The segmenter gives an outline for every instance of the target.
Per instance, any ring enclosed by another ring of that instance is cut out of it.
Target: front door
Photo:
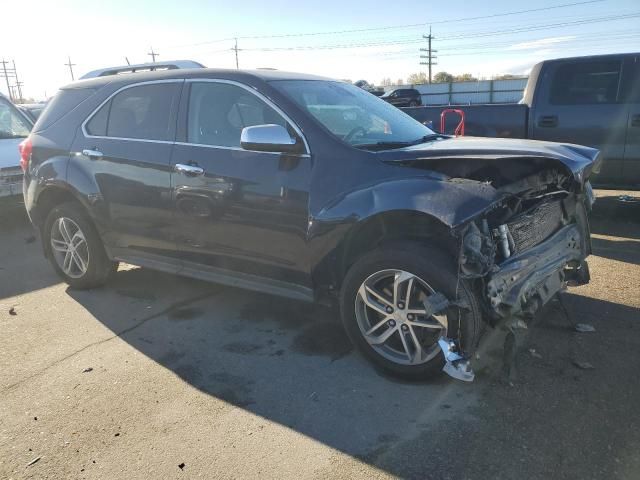
[[[145,83],[129,86],[115,94],[92,115],[76,136],[72,149],[70,175],[79,177],[69,179],[73,185],[97,186],[94,196],[97,225],[107,245],[118,258],[121,253],[128,256],[153,255],[175,255],[176,243],[172,237],[171,168],[170,164],[180,92],[183,80]]]
[[[173,195],[179,248],[186,268],[208,268],[216,272],[233,272],[308,287],[310,283],[309,268],[306,261],[306,233],[308,221],[308,195],[312,160],[308,154],[292,155],[244,150],[240,146],[240,137],[243,127],[264,124],[281,124],[295,136],[293,124],[267,100],[240,83],[221,81],[188,81],[181,108],[181,123],[184,127],[184,138],[176,144],[172,157],[174,171],[172,175]]]
[[[621,97],[622,59],[572,61],[567,63],[552,63],[543,73],[542,85],[546,85],[537,95],[534,111],[533,139],[584,145],[599,149],[603,157],[603,164],[600,174],[591,179],[598,184],[608,184],[621,182],[627,124],[627,106]]]

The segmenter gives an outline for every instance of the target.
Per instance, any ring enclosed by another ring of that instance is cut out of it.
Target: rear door
[[[594,182],[601,184],[621,183],[623,176],[623,164],[628,111],[622,95],[623,58],[604,57],[600,59],[575,59],[565,62],[550,62],[544,66],[534,101],[533,139],[578,144],[597,148],[602,152],[604,162],[600,174],[593,177]]]
[[[106,244],[111,247],[115,256],[140,257],[175,255],[176,246],[171,226],[172,214],[170,179],[170,159],[175,136],[176,117],[183,80],[171,80],[140,83],[127,86],[115,93],[106,101],[85,121],[73,144],[69,172],[71,184],[80,186],[96,184],[100,193],[94,198],[98,224]]]
[[[178,243],[185,270],[207,270],[212,274],[244,274],[297,285],[310,286],[309,268],[306,264],[306,239],[311,159],[308,153],[296,155],[246,150],[240,147],[240,135],[244,127],[265,124],[278,124],[286,127],[292,136],[302,138],[299,131],[274,104],[246,85],[228,80],[195,80],[187,82],[181,105],[178,137],[171,162],[175,170],[172,176]],[[197,167],[199,173],[188,174],[182,166]]]
[[[627,184],[636,186],[640,185],[640,56],[629,56],[628,61],[629,68],[628,70],[629,74],[626,80],[629,94],[629,111],[627,127],[627,141],[625,149],[623,168],[623,176]]]

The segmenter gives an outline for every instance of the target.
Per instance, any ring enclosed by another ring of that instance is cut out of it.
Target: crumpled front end
[[[578,285],[589,283],[589,273],[586,258],[591,252],[590,233],[587,213],[594,201],[593,193],[588,182],[582,185],[558,177],[559,181],[550,182],[540,181],[540,187],[513,194],[458,230],[461,246],[459,258],[460,273],[463,278],[477,279],[482,289],[485,309],[492,320],[522,315],[531,315],[567,284]]]

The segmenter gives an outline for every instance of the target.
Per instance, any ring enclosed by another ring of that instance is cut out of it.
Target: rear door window
[[[620,83],[621,61],[614,61],[602,61],[571,63],[559,66],[556,71],[552,82],[550,102],[555,105],[604,104],[617,103]]]
[[[128,88],[117,94],[98,110],[89,121],[86,126],[87,134],[92,135],[119,138],[167,141],[173,140],[173,127],[179,89],[179,82],[140,85]]]

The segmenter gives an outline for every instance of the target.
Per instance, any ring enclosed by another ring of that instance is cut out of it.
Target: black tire
[[[390,269],[401,270],[409,272],[423,280],[437,292],[441,293],[450,300],[456,298],[456,289],[461,304],[466,308],[449,307],[446,312],[449,329],[446,336],[458,340],[465,354],[472,355],[478,343],[481,330],[481,313],[476,297],[468,283],[462,279],[458,280],[455,262],[439,248],[413,242],[398,242],[377,249],[366,254],[352,265],[344,279],[341,290],[340,301],[342,321],[348,335],[355,346],[378,368],[394,376],[410,380],[422,380],[440,373],[444,364],[443,354],[439,353],[425,363],[413,365],[403,365],[387,359],[374,349],[365,339],[356,319],[356,297],[361,284],[374,273]]]
[[[410,101],[408,106],[411,107],[417,107],[419,105],[417,101],[413,100],[414,101]]]
[[[76,289],[88,289],[97,287],[105,284],[111,275],[117,271],[118,263],[110,260],[107,255],[99,235],[94,225],[80,204],[73,202],[68,202],[56,206],[49,213],[44,224],[43,233],[43,243],[47,256],[56,272],[67,284]],[[78,276],[70,276],[63,270],[56,259],[52,245],[52,235],[55,236],[54,229],[59,218],[71,219],[81,231],[84,237],[88,259],[85,272]]]

